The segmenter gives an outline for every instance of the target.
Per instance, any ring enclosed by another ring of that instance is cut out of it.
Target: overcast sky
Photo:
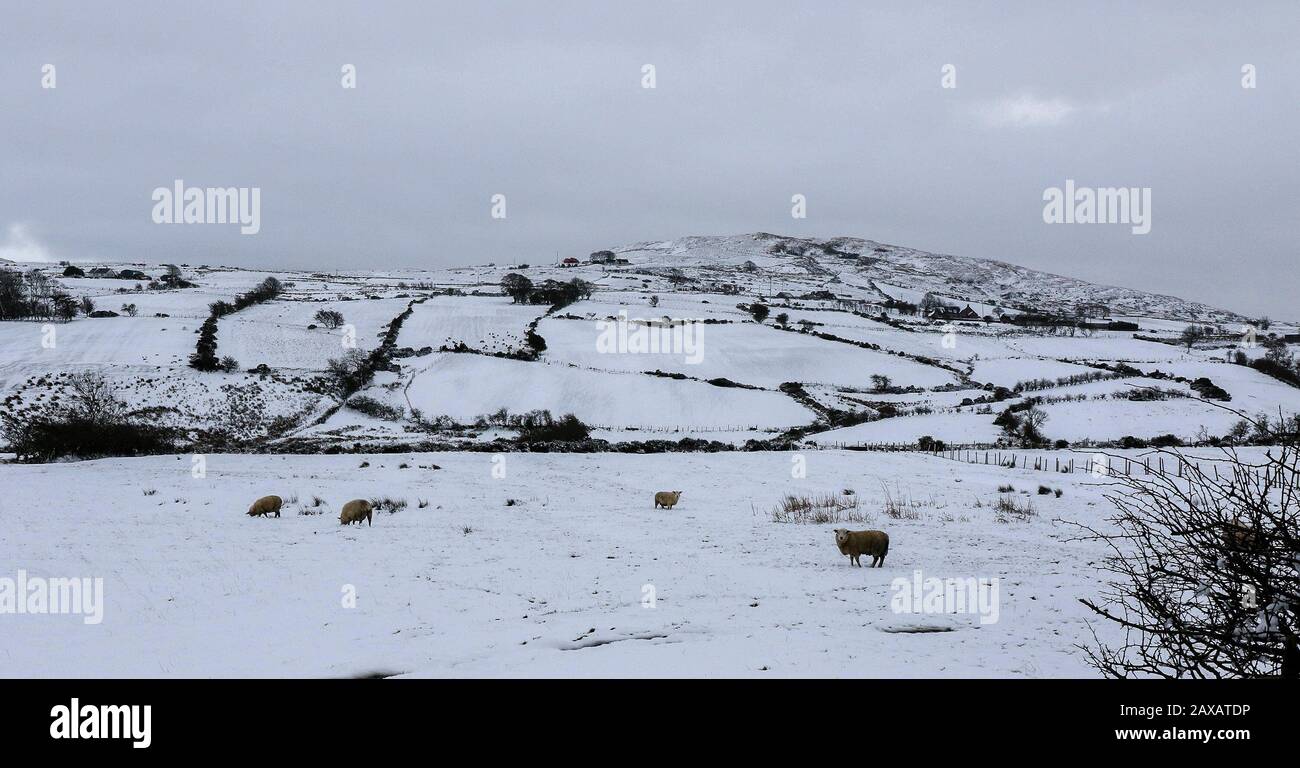
[[[547,260],[643,240],[758,231],[817,236],[855,235],[932,251],[997,259],[1099,282],[1169,293],[1244,312],[1298,319],[1300,211],[1300,3],[1056,3],[678,2],[469,2],[64,3],[6,3],[0,11],[0,257],[129,260],[271,267],[375,268]],[[154,225],[152,191],[178,179],[189,185],[261,188],[261,232],[243,236],[236,225]],[[1152,188],[1152,232],[1135,236],[1127,225],[1044,224],[1043,192],[1069,178],[1082,186]],[[793,194],[807,196],[807,219],[791,218]],[[506,195],[506,219],[490,217],[493,194]],[[341,87],[343,65],[356,66],[356,89]],[[946,64],[956,67],[956,88],[940,86]],[[41,87],[45,64],[55,65],[55,89]],[[1257,88],[1241,87],[1246,64],[1255,66]],[[655,89],[642,88],[645,64],[655,66]]]

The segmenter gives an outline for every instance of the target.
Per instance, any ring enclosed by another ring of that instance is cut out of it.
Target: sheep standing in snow
[[[340,523],[343,525],[348,525],[355,522],[359,525],[362,520],[366,521],[368,525],[372,525],[372,519],[373,507],[369,501],[359,499],[350,501],[343,505],[340,517]]]
[[[679,500],[682,491],[678,490],[676,491],[665,491],[657,492],[654,497],[655,505],[656,509],[662,506],[664,509],[671,509]]]
[[[274,515],[274,517],[279,518],[283,502],[282,498],[276,495],[269,495],[256,500],[247,512],[248,516],[265,516]]]
[[[834,529],[835,539],[841,553],[850,557],[850,564],[861,567],[859,559],[861,555],[866,554],[872,556],[873,560],[869,567],[883,567],[883,562],[889,548],[889,536],[882,531],[873,530],[861,531],[850,531],[846,529]]]

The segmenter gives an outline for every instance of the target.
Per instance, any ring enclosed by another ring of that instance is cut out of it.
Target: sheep
[[[279,519],[283,502],[282,498],[276,495],[269,495],[256,500],[247,512],[248,516],[264,516],[273,515]]]
[[[359,525],[362,520],[366,521],[368,525],[372,525],[372,518],[373,506],[369,501],[358,499],[350,501],[343,505],[340,517],[340,523],[343,525],[348,525],[355,522]]]
[[[889,537],[885,532],[876,530],[858,531],[850,531],[846,529],[834,529],[835,539],[841,554],[849,556],[851,565],[861,567],[859,559],[861,555],[866,554],[871,555],[873,559],[870,567],[883,567],[883,562],[889,548]]]
[[[674,505],[678,503],[682,491],[679,490],[675,491],[665,491],[657,492],[654,497],[655,505],[656,510],[661,506],[666,509],[671,509]]]

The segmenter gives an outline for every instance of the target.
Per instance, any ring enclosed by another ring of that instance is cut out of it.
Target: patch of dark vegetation
[[[535,284],[527,277],[518,273],[510,273],[502,278],[501,285],[503,292],[512,298],[515,303],[526,304],[550,305],[553,310],[557,310],[582,299],[590,298],[595,288],[592,284],[579,278],[574,278],[566,283],[548,279],[539,284]]]
[[[127,411],[126,405],[114,395],[105,379],[94,371],[71,374],[68,381],[70,392],[63,402],[20,412],[0,411],[0,434],[20,462],[46,462],[66,458],[91,458],[176,453],[181,436],[177,430],[158,425]]]
[[[389,421],[401,421],[404,417],[404,411],[400,408],[382,402],[372,397],[364,395],[354,395],[344,402],[345,407],[369,416]]]
[[[569,443],[585,441],[589,439],[589,428],[571,412],[558,418],[553,418],[548,410],[530,412],[521,416],[513,426],[520,430],[520,440],[526,443],[564,442]]]
[[[526,361],[536,361],[537,355],[533,349],[503,350],[488,352],[471,347],[462,341],[450,345],[444,344],[437,350],[443,353],[466,354],[473,354],[504,359],[510,359]],[[543,348],[545,347],[545,341],[541,341]]]
[[[400,372],[400,368],[392,361],[397,339],[403,324],[413,313],[415,305],[426,301],[427,296],[409,301],[406,309],[388,324],[377,347],[367,355],[356,349],[348,350],[342,357],[329,360],[327,374],[325,378],[327,389],[341,400],[346,400],[368,384],[377,372],[382,370]]]
[[[691,378],[684,374],[677,372],[665,372],[656,368],[655,370],[646,372],[647,375],[662,377],[677,380],[685,380]]]
[[[214,372],[222,369],[221,359],[217,357],[217,334],[219,319],[248,307],[277,298],[283,291],[283,285],[276,277],[267,277],[263,282],[253,289],[236,297],[233,303],[220,300],[209,305],[210,314],[201,326],[195,352],[190,356],[189,366],[197,370],[208,372]]]
[[[736,388],[756,390],[762,388],[757,386],[744,384],[736,382],[724,377],[720,377],[712,379],[706,380],[706,383],[717,387],[728,388]]]
[[[908,625],[910,626],[892,627],[882,627],[881,631],[893,634],[917,634],[942,633],[956,631],[953,627],[949,626],[929,625]]]
[[[400,671],[384,670],[376,670],[374,671],[358,673],[350,676],[350,679],[388,679],[405,673]]]
[[[946,441],[936,439],[929,435],[925,435],[918,438],[917,445],[918,450],[926,452],[941,452],[947,449]]]
[[[1249,363],[1249,367],[1274,378],[1296,387],[1300,387],[1300,374],[1295,370],[1277,361],[1266,358],[1260,358]]]

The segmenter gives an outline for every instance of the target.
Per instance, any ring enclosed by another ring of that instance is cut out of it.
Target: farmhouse
[[[573,257],[566,257],[561,263],[561,267],[575,267],[579,265],[579,260]]]
[[[968,304],[963,308],[959,309],[954,306],[940,305],[933,308],[927,315],[928,318],[938,320],[979,320],[980,316]]]

